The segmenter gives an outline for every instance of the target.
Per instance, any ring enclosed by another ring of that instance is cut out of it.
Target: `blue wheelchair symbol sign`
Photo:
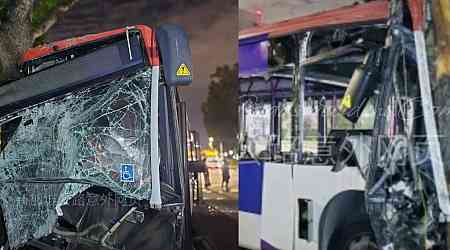
[[[124,182],[134,182],[135,180],[134,169],[134,165],[132,164],[122,164],[121,167],[121,181]]]

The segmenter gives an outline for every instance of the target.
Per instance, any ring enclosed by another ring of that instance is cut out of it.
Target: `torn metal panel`
[[[0,179],[1,185],[0,194],[10,245],[14,248],[32,238],[39,238],[49,234],[56,221],[60,207],[77,194],[94,185],[105,187],[123,196],[140,200],[151,198],[150,146],[150,112],[151,106],[150,99],[151,71],[147,70],[133,76],[100,86],[93,87],[69,94],[20,111],[0,121],[2,128],[11,124],[11,118],[20,120],[16,128],[10,131],[10,139],[2,143],[3,149],[0,160]]]
[[[410,53],[408,42],[412,40],[412,32],[406,32],[402,25],[393,23],[390,31],[389,52],[383,72],[382,85],[379,92],[374,133],[373,150],[367,188],[367,205],[371,220],[372,227],[377,238],[378,244],[385,249],[445,249],[445,242],[439,216],[446,212],[440,204],[441,198],[448,199],[442,196],[442,186],[439,182],[437,169],[443,167],[439,164],[440,156],[435,153],[440,151],[435,130],[430,130],[429,125],[434,122],[433,111],[430,106],[431,94],[428,84],[428,80],[423,78],[428,70],[421,71],[416,69],[421,61],[415,58],[427,58],[421,55],[421,43],[415,41],[416,53]],[[397,14],[392,21],[400,21],[402,16]],[[402,10],[402,6],[398,4],[398,10]]]

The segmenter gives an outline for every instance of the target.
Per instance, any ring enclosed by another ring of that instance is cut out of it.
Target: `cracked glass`
[[[67,204],[68,200],[94,185],[105,187],[123,196],[141,200],[150,198],[151,190],[150,151],[150,99],[151,71],[148,69],[137,74],[99,86],[87,88],[80,91],[71,93],[19,111],[0,120],[2,131],[2,151],[0,157],[0,177],[2,184],[0,190],[2,205],[10,246],[14,248],[32,238],[38,238],[50,234],[62,205]]]

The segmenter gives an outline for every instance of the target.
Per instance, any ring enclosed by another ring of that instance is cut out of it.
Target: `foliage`
[[[33,30],[35,30],[39,28],[41,24],[45,22],[57,9],[60,6],[69,4],[73,0],[39,0],[41,1],[37,1],[33,9],[32,16],[32,24]]]
[[[45,34],[57,21],[57,19],[70,9],[79,0],[0,0],[0,82],[13,80],[20,76],[20,72],[16,66],[20,60],[20,56],[25,51],[32,46],[41,44],[45,39]]]
[[[225,148],[231,148],[236,142],[236,138],[238,131],[238,106],[239,98],[238,65],[234,64],[232,67],[225,65],[217,68],[215,73],[211,74],[211,82],[209,86],[209,91],[207,99],[202,105],[202,111],[204,115],[204,122],[207,129],[208,135],[214,137],[216,141],[223,141]]]
[[[32,13],[32,23],[33,29],[36,29],[43,23],[56,11],[59,6],[66,5],[70,4],[73,0],[36,0],[34,6]],[[11,4],[11,0],[0,0],[0,21],[5,21],[8,9],[8,5]]]
[[[58,7],[59,2],[62,2],[59,0],[41,0],[36,3],[32,13],[32,23],[33,29],[35,29],[39,27],[48,17],[50,13]]]
[[[62,6],[70,6],[71,3],[76,2],[73,0],[34,0],[34,3],[31,15],[31,19],[32,29],[34,31],[38,30],[41,26],[43,24],[51,18],[56,15],[58,15],[58,9]],[[0,0],[0,21],[2,22],[6,21],[7,16],[8,12],[8,7],[14,2],[11,0]]]
[[[38,32],[42,27],[44,23],[49,22],[52,18],[57,18],[62,13],[58,13],[59,9],[63,6],[69,6],[75,2],[75,0],[39,0],[35,5],[32,12],[32,21],[31,23],[33,32]],[[34,46],[40,45],[44,43],[46,39],[45,33],[40,33],[36,37],[34,42]],[[56,23],[56,19],[54,20]]]

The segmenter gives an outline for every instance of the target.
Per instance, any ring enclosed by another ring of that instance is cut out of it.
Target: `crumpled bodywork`
[[[38,238],[50,234],[62,205],[79,193],[94,185],[105,187],[123,196],[140,200],[150,198],[151,188],[150,155],[150,92],[151,74],[148,70],[133,76],[111,82],[105,85],[93,87],[69,94],[20,111],[9,117],[5,117],[1,120],[2,130],[10,124],[20,122],[16,128],[5,131],[10,134],[2,137],[2,151],[0,159],[0,180],[1,184],[0,195],[10,246],[14,248],[33,238]],[[124,166],[132,172],[125,180],[122,175]]]
[[[430,139],[436,135],[427,128],[425,113],[430,112],[426,107],[430,107],[431,91],[428,95],[421,90],[428,83],[419,77],[421,58],[419,53],[422,48],[415,50],[418,44],[414,42],[413,32],[401,23],[403,10],[402,6],[399,1],[396,6],[397,12],[393,15],[390,36],[391,42],[383,72],[383,83],[379,88],[378,106],[374,128],[374,139],[372,143],[371,165],[369,170],[366,197],[368,211],[371,219],[371,224],[379,245],[384,249],[447,249],[446,244],[445,229],[440,222],[442,210],[440,210],[438,189],[442,187],[438,183],[434,170],[437,165],[437,159],[431,152],[436,149]]]

